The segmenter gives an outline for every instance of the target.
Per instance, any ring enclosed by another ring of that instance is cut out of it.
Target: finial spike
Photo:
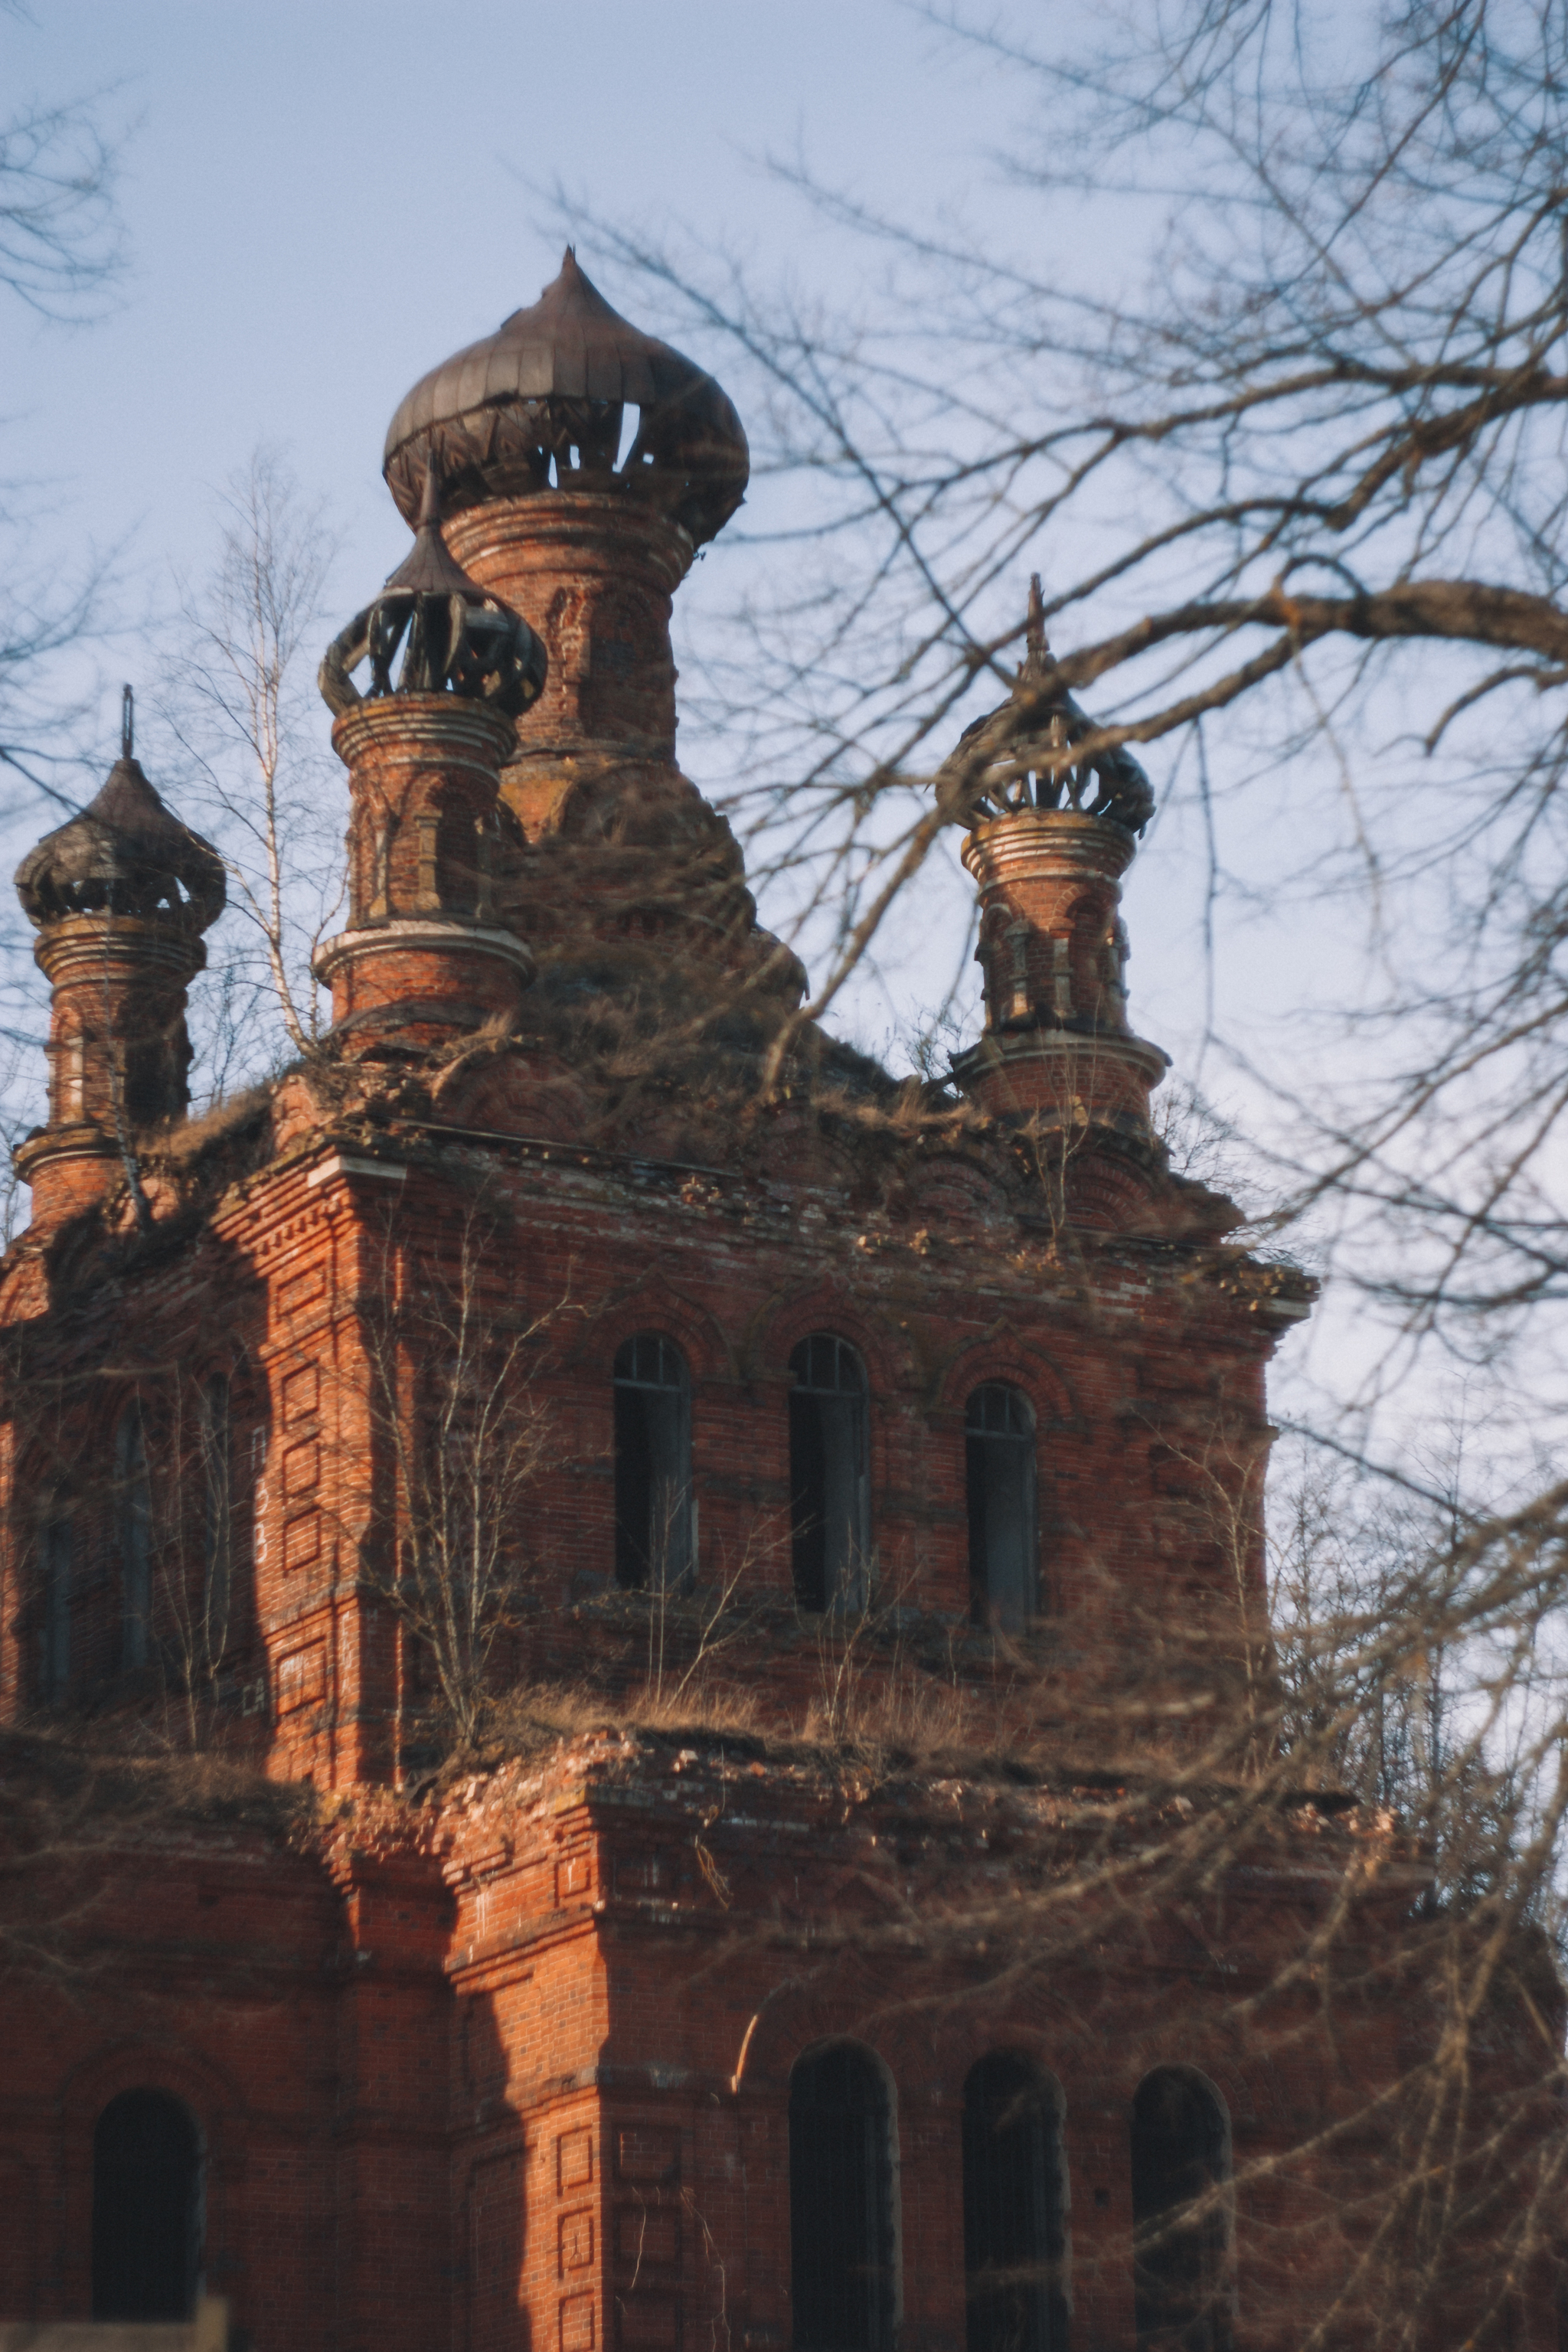
[[[1047,650],[1045,627],[1041,575],[1037,572],[1031,575],[1028,602],[1026,630],[1026,652],[1029,656],[1042,656]]]
[[[437,469],[433,465],[426,468],[416,526],[416,530],[428,527],[438,527],[442,519],[441,492]]]
[[[121,757],[128,760],[133,756],[134,723],[134,702],[133,688],[130,683],[125,683],[122,687],[121,732]]]

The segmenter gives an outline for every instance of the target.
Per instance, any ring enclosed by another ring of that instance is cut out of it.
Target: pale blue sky
[[[929,220],[952,208],[1006,240],[1020,207],[988,160],[1014,111],[1008,77],[895,0],[602,0],[591,7],[495,0],[487,8],[422,0],[38,0],[32,22],[0,14],[8,102],[108,90],[107,113],[128,131],[121,194],[130,266],[100,318],[77,330],[35,323],[12,302],[0,319],[6,478],[49,486],[33,552],[65,577],[90,548],[121,548],[121,609],[131,622],[168,616],[178,577],[199,583],[216,551],[218,489],[261,442],[279,446],[309,490],[329,496],[343,535],[322,636],[367,597],[408,544],[378,469],[386,422],[412,381],[536,294],[558,266],[562,232],[548,193],[557,186],[609,216],[722,242],[844,307],[868,253],[786,198],[765,159],[803,150],[822,175],[888,211]],[[1129,884],[1135,1018],[1190,1066],[1204,1014],[1198,866],[1168,827],[1152,837]],[[881,972],[844,1000],[843,1019],[874,1045],[909,1003],[934,1003],[963,960],[967,884],[952,865],[886,933]],[[98,712],[96,760],[113,757],[122,677],[156,702],[157,639],[126,631],[75,665]],[[588,235],[580,255],[630,313],[726,373],[726,361],[602,262]],[[749,556],[722,535],[681,591],[677,623],[689,630]],[[1083,17],[1053,0],[1019,0],[1016,18],[1034,31],[1082,32]],[[1218,975],[1231,1010],[1250,988],[1257,940],[1243,939]],[[1095,222],[1097,252],[1115,250],[1115,209]],[[686,737],[695,773],[721,754]]]
[[[557,185],[608,215],[729,242],[844,306],[866,255],[784,201],[763,160],[802,147],[821,173],[890,211],[917,215],[951,205],[1005,238],[1016,225],[1016,201],[985,161],[1011,113],[1008,79],[892,0],[37,0],[31,23],[0,11],[0,109],[106,90],[108,115],[128,131],[121,194],[130,266],[100,319],[75,331],[37,324],[11,302],[0,311],[1,477],[47,487],[32,554],[63,578],[93,549],[120,548],[121,610],[134,623],[169,614],[177,574],[197,581],[216,551],[216,491],[262,442],[280,447],[308,489],[331,496],[343,536],[322,637],[371,593],[408,543],[378,474],[384,427],[405,390],[426,369],[534,297],[557,268],[562,236],[546,192]],[[1157,826],[1128,887],[1135,1024],[1191,1069],[1203,1027],[1202,846],[1189,820]],[[1221,1024],[1264,1070],[1281,1054],[1279,1021],[1313,999],[1327,966],[1351,950],[1343,909],[1281,924],[1264,905],[1226,911],[1214,981]],[[871,1044],[903,1002],[932,1001],[962,942],[962,906],[932,899],[891,928],[885,989],[871,984],[843,1008]],[[113,756],[121,677],[156,698],[152,636],[127,632],[78,663],[73,682],[93,691],[100,762]],[[619,282],[584,237],[583,263],[638,320],[725,372],[723,358]],[[1012,0],[1015,18],[1045,40],[1080,35],[1088,19],[1063,0]],[[681,593],[689,617],[739,559],[721,538]],[[1289,825],[1285,782],[1278,800],[1251,806],[1266,874]],[[1110,212],[1096,222],[1102,254],[1116,250]]]
[[[281,444],[306,481],[332,492],[349,530],[342,577],[350,598],[376,583],[407,541],[378,478],[382,435],[403,391],[429,366],[534,298],[559,261],[560,237],[534,188],[559,184],[611,214],[724,235],[764,255],[798,251],[801,232],[758,160],[804,142],[825,167],[884,201],[917,202],[973,182],[992,80],[891,0],[603,0],[584,7],[503,0],[481,7],[417,0],[45,0],[33,25],[0,20],[8,90],[52,97],[113,85],[112,112],[133,125],[121,190],[132,265],[107,319],[73,332],[5,319],[8,476],[48,478],[69,507],[60,524],[101,544],[132,533],[132,563],[153,585],[167,563],[199,571],[212,542],[209,489],[267,438]],[[837,252],[826,236],[816,260],[830,276]]]

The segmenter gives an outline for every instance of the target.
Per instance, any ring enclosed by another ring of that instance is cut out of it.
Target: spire
[[[433,470],[424,480],[414,546],[374,598],[333,640],[321,665],[318,686],[329,707],[340,717],[364,699],[351,674],[369,660],[368,698],[446,692],[491,703],[500,713],[514,719],[537,699],[547,676],[546,649],[524,620],[468,575],[447,550],[442,534],[439,485]],[[395,688],[391,672],[401,648],[404,659]]]
[[[1044,605],[1041,575],[1036,572],[1031,574],[1026,632],[1026,657],[1019,675],[1020,682],[1036,683],[1043,677],[1049,653],[1044,621]]]
[[[169,811],[134,757],[134,697],[129,684],[122,690],[120,758],[88,808],[41,839],[17,868],[16,885],[25,913],[37,932],[34,958],[51,983],[49,1121],[19,1149],[16,1166],[33,1190],[34,1223],[45,1223],[89,1206],[116,1182],[132,1134],[183,1117],[189,1104],[186,988],[206,960],[202,937],[226,904],[224,867],[215,848]]]
[[[979,887],[978,958],[985,975],[985,1033],[952,1065],[958,1084],[994,1116],[1029,1121],[1064,1139],[1063,1163],[1076,1165],[1068,1197],[1088,1222],[1117,1222],[1135,1210],[1141,1188],[1135,1172],[1155,1163],[1148,1097],[1167,1066],[1163,1052],[1132,1034],[1126,1013],[1127,935],[1120,917],[1121,883],[1155,803],[1141,765],[1121,746],[1074,754],[1100,730],[1059,681],[1047,639],[1038,574],[1030,581],[1024,657],[1007,702],[968,728],[938,779],[938,789],[966,830],[962,859]],[[1113,1182],[1107,1151],[1122,1162]]]
[[[453,355],[421,379],[400,404],[386,437],[384,469],[395,499],[411,524],[419,511],[424,483],[433,471],[444,483],[449,514],[500,498],[575,488],[613,492],[670,516],[694,548],[713,538],[742,501],[749,476],[749,453],[740,418],[720,385],[694,362],[621,317],[593,284],[568,245],[559,272],[533,306],[512,312],[491,335]],[[623,457],[625,411],[637,409],[637,427]]]
[[[521,990],[533,975],[533,959],[520,937],[493,920],[492,890],[504,827],[498,797],[500,765],[515,749],[514,719],[538,698],[548,672],[544,647],[525,621],[465,573],[444,545],[438,479],[433,468],[423,482],[414,547],[376,596],[331,644],[318,674],[321,694],[336,715],[332,743],[350,772],[350,928],[318,951],[315,975],[331,987],[338,1041],[372,1046],[390,1031],[416,1046],[515,1013]],[[353,673],[369,664],[363,693]]]

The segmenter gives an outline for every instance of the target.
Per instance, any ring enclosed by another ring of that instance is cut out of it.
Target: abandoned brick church
[[[671,596],[746,488],[746,437],[718,383],[610,309],[570,256],[539,301],[425,376],[396,410],[384,469],[414,548],[321,664],[348,797],[348,914],[316,964],[332,1010],[323,1044],[264,1090],[191,1119],[184,1004],[226,894],[223,864],[124,753],[93,803],[30,852],[16,882],[52,993],[47,1119],[18,1153],[33,1220],[3,1262],[3,1704],[18,1737],[139,1721],[277,1786],[278,1811],[170,1762],[155,1806],[109,1790],[85,1826],[68,1775],[29,1887],[47,1961],[0,1975],[0,2317],[170,2319],[218,2294],[256,2351],[1019,2352],[1294,2344],[1355,2273],[1376,2132],[1338,2128],[1407,2063],[1421,2004],[1368,1957],[1419,1874],[1384,1823],[1303,1801],[1160,1891],[1117,1839],[1137,1751],[1245,1758],[1247,1708],[1268,1669],[1260,1520],[1267,1360],[1311,1287],[1235,1244],[1230,1205],[1171,1171],[1149,1114],[1165,1057],[1129,1026],[1119,887],[1152,806],[1143,775],[1055,688],[1037,614],[1012,695],[957,744],[939,782],[977,891],[985,1024],[942,1084],[898,1081],[797,1014],[804,971],[758,923],[732,832],[677,767]],[[1353,1867],[1377,1888],[1349,1931],[1357,1996],[1321,2031],[1311,1982],[1286,1975]],[[1543,2344],[1539,2297],[1520,2281],[1510,2342]]]

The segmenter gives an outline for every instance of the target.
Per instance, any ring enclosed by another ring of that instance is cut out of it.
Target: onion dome
[[[28,921],[38,928],[68,917],[102,913],[163,920],[192,935],[206,930],[221,912],[226,900],[223,863],[214,847],[169,812],[132,753],[128,722],[122,752],[96,797],[79,814],[45,836],[21,862],[14,880]]]
[[[387,435],[383,471],[400,509],[411,522],[419,510],[426,478],[437,472],[447,512],[550,488],[625,491],[652,504],[684,528],[696,546],[712,539],[742,502],[749,476],[749,452],[739,415],[720,385],[695,363],[625,320],[593,286],[568,247],[560,273],[532,307],[513,312],[492,335],[461,351],[420,380],[399,406]],[[624,458],[617,464],[626,406],[638,409],[637,427]]]
[[[339,717],[363,701],[394,694],[450,692],[489,702],[510,718],[518,716],[538,698],[547,674],[546,649],[524,620],[474,582],[448,553],[441,535],[439,488],[433,471],[424,478],[415,545],[375,598],[335,637],[321,665],[318,682],[323,698]],[[351,673],[368,657],[371,674],[365,695],[355,686]],[[395,688],[391,670],[402,646],[403,665]]]
[[[1025,657],[1007,704],[969,725],[944,767],[938,785],[951,793],[955,815],[968,826],[1025,810],[1068,810],[1114,823],[1131,835],[1141,835],[1154,812],[1154,794],[1142,765],[1122,747],[1101,749],[1075,763],[1070,750],[1099,728],[1060,683],[1051,683],[1053,667],[1045,633],[1040,578],[1031,579]]]

